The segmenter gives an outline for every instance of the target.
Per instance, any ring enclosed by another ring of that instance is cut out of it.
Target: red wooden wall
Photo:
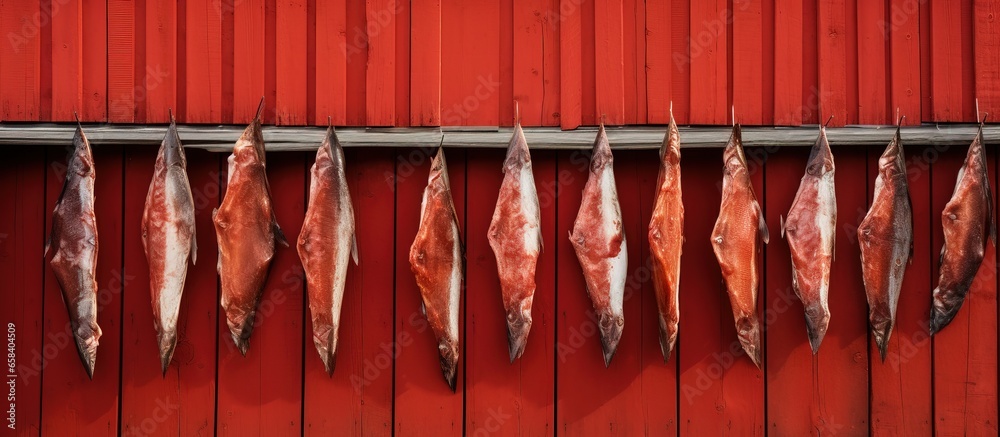
[[[1000,113],[1000,0],[657,0],[492,0],[10,0],[0,3],[0,121],[70,121],[75,109],[85,121],[124,123],[163,123],[172,107],[182,123],[247,123],[261,95],[267,97],[267,123],[286,125],[326,124],[329,115],[337,125],[382,126],[511,125],[514,100],[519,101],[524,124],[572,128],[582,124],[665,124],[671,100],[680,124],[727,124],[732,105],[743,123],[763,125],[813,124],[835,114],[834,124],[890,124],[898,107],[909,123],[975,120],[975,98],[984,112]]]
[[[94,146],[97,169],[97,209],[101,246],[98,270],[100,324],[104,330],[93,381],[87,379],[69,336],[67,314],[51,271],[41,254],[52,208],[62,184],[64,149],[57,147],[8,147],[0,164],[0,275],[4,280],[0,320],[16,327],[16,435],[254,435],[487,435],[491,434],[742,435],[997,435],[997,261],[991,245],[966,304],[949,327],[930,340],[926,329],[941,237],[939,214],[950,193],[967,147],[906,147],[915,221],[915,258],[907,271],[888,360],[881,362],[869,335],[856,232],[871,193],[881,148],[835,147],[839,217],[834,280],[830,294],[831,326],[818,356],[811,355],[800,304],[792,292],[788,246],[778,235],[779,216],[788,211],[808,155],[807,148],[748,148],[748,161],[773,238],[766,248],[760,305],[765,325],[763,371],[756,369],[740,350],[718,267],[707,241],[720,201],[721,148],[684,151],[683,167],[687,221],[681,301],[682,313],[678,350],[668,363],[661,359],[645,238],[656,177],[656,151],[616,151],[616,176],[630,253],[625,305],[626,328],[614,361],[606,369],[579,266],[566,237],[574,219],[587,173],[587,154],[580,151],[537,151],[533,154],[545,249],[539,263],[533,327],[524,357],[510,365],[495,262],[485,237],[502,176],[503,150],[447,150],[452,185],[467,250],[466,286],[462,298],[462,351],[457,393],[452,393],[441,378],[434,340],[420,312],[418,292],[407,262],[431,155],[422,149],[348,149],[348,178],[355,203],[361,263],[349,269],[338,365],[332,378],[326,376],[310,340],[302,269],[293,249],[280,249],[268,280],[248,355],[243,358],[233,346],[219,311],[215,237],[209,219],[225,190],[226,154],[189,150],[189,171],[197,212],[199,262],[190,271],[182,305],[177,352],[167,375],[161,377],[151,315],[147,273],[138,226],[155,155],[153,146]],[[279,222],[291,239],[298,234],[304,212],[311,153],[285,152],[268,155],[268,171]],[[989,168],[996,188],[997,154],[991,151]]]

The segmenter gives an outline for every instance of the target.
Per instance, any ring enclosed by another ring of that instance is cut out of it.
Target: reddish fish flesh
[[[51,250],[53,254],[50,264],[62,292],[63,300],[67,307],[71,327],[78,351],[88,376],[92,379],[96,361],[97,349],[102,332],[97,323],[97,294],[96,271],[98,251],[98,237],[95,213],[95,167],[90,145],[79,124],[73,140],[74,147],[68,157],[64,185],[53,212],[51,233],[45,247],[45,257]]]
[[[944,238],[940,261],[940,275],[938,287],[934,289],[929,332],[933,335],[949,324],[961,307],[984,257],[988,230],[990,238],[996,246],[996,230],[993,218],[993,199],[990,187],[987,164],[982,139],[982,124],[969,149],[965,161],[959,172],[953,196],[942,211],[942,223]]]
[[[816,354],[827,331],[830,315],[828,300],[831,267],[834,257],[837,210],[834,178],[835,172],[834,160],[826,134],[825,127],[821,126],[819,137],[812,149],[805,172],[787,217],[781,221],[781,235],[787,239],[792,259],[792,287],[804,306],[807,333],[812,351]]]
[[[237,141],[228,162],[228,184],[222,203],[212,214],[217,236],[219,255],[218,270],[222,289],[221,304],[225,312],[234,343],[244,356],[249,346],[249,338],[253,329],[255,315],[275,252],[275,242],[287,247],[287,242],[275,219],[265,167],[265,150],[261,128],[260,115],[263,105],[263,100],[256,116]]]
[[[583,271],[588,293],[592,301],[599,325],[605,364],[609,366],[620,340],[624,324],[623,305],[627,265],[627,248],[613,170],[613,156],[604,127],[601,125],[593,147],[588,179],[584,188],[581,205],[569,236]]]
[[[912,258],[913,250],[912,210],[910,201],[902,143],[898,128],[878,162],[879,168],[870,209],[858,228],[858,236],[860,243],[863,278],[870,311],[870,325],[883,362],[886,355],[907,262]]]
[[[451,192],[444,151],[440,146],[432,161],[427,186],[423,194],[418,232],[410,249],[409,260],[422,296],[422,309],[437,340],[442,371],[450,388],[455,391],[459,348],[459,315],[460,295],[463,277],[464,249],[462,245],[459,224]]]
[[[335,365],[341,312],[348,266],[351,257],[357,265],[358,257],[355,233],[355,219],[346,177],[344,154],[332,125],[317,152],[315,164],[312,166],[308,208],[298,240],[297,248],[307,279],[307,288],[313,328],[313,340],[328,374],[332,375]]]
[[[723,153],[725,174],[723,180],[720,212],[711,236],[713,249],[721,268],[722,274],[729,296],[739,340],[747,354],[759,368],[761,361],[760,328],[757,312],[757,299],[759,280],[759,263],[762,245],[768,243],[769,235],[762,212],[754,193],[743,150],[740,124],[733,126],[732,135]]]
[[[535,277],[536,265],[542,245],[539,206],[529,151],[521,126],[517,123],[509,145],[503,167],[504,177],[488,233],[488,240],[496,258],[508,330],[509,355],[511,362],[522,355],[532,322],[531,309],[536,286]]]
[[[166,373],[177,343],[177,323],[189,261],[194,265],[196,258],[195,212],[193,198],[186,170],[186,159],[184,149],[177,133],[175,122],[171,116],[171,124],[161,144],[156,160],[153,177],[147,194],[142,222],[142,241],[149,267],[150,285],[154,323],[157,335],[162,371]]]
[[[671,111],[669,126],[660,149],[660,168],[656,186],[657,192],[648,232],[652,265],[653,283],[659,311],[659,340],[664,361],[669,359],[677,338],[679,322],[679,297],[680,263],[684,238],[684,208],[682,200],[679,133]]]

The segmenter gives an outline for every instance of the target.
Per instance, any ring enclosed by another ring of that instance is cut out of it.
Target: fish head
[[[171,122],[167,132],[164,138],[161,146],[163,150],[165,162],[169,166],[178,166],[186,169],[186,156],[180,139],[178,134],[175,120],[171,116]]]
[[[505,160],[503,166],[505,172],[517,170],[530,163],[530,155],[527,143],[523,131],[519,122],[515,126],[514,131],[508,146]]]
[[[743,148],[741,134],[741,128],[739,124],[735,124],[733,128],[732,134],[723,152],[723,156],[725,172],[727,176],[731,176],[745,175],[748,173],[746,160]]]
[[[67,160],[68,171],[73,174],[83,177],[91,176],[94,172],[94,162],[91,147],[89,142],[81,127],[78,125],[73,140],[73,148],[69,153]]]
[[[814,176],[821,176],[835,171],[834,161],[826,133],[825,127],[821,126],[819,136],[811,151],[806,170],[807,174]]]
[[[600,172],[607,167],[613,166],[613,157],[612,152],[604,126],[601,124],[593,146],[592,151],[590,167],[590,171],[595,174]]]

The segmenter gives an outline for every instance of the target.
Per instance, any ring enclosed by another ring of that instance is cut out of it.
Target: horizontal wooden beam
[[[442,144],[446,147],[506,148],[512,132],[511,128],[483,127],[457,128],[340,128],[337,133],[344,147],[432,147]],[[0,146],[62,145],[71,141],[76,126],[69,124],[0,124]],[[100,124],[83,126],[92,145],[159,145],[167,127],[161,125],[137,126]],[[902,127],[903,144],[937,145],[958,145],[970,143],[976,132],[976,125],[947,124]],[[814,126],[797,127],[744,127],[743,137],[745,146],[810,146],[815,142],[818,128]],[[534,149],[586,149],[592,146],[597,129],[593,126],[566,131],[555,128],[524,128],[529,146]],[[242,126],[183,125],[178,127],[180,136],[186,147],[206,149],[212,151],[228,151],[243,130]],[[268,127],[263,128],[267,149],[271,151],[291,151],[314,150],[323,137],[325,129],[313,127]],[[665,130],[664,126],[608,127],[609,140],[614,149],[655,149],[660,146]],[[894,126],[850,126],[827,129],[832,146],[884,145],[893,135]],[[682,144],[686,148],[723,147],[730,136],[730,127],[680,127]],[[986,125],[984,135],[987,143],[1000,142],[1000,125]]]

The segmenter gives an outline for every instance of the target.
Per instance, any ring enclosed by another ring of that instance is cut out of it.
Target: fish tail
[[[169,365],[172,360],[176,345],[176,332],[165,332],[158,335],[158,340],[160,352],[162,376],[166,375]]]
[[[760,327],[759,322],[755,314],[750,316],[740,318],[737,323],[738,338],[744,350],[757,367],[761,369],[761,355],[760,334]]]
[[[529,313],[526,317],[521,314],[520,309],[514,309],[508,311],[507,317],[509,356],[511,364],[516,359],[521,357],[525,348],[528,335],[532,324],[532,320]]]

